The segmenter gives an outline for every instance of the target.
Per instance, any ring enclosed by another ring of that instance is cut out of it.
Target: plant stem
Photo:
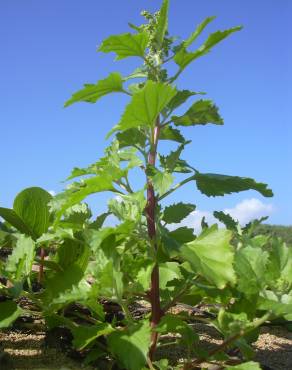
[[[149,353],[150,360],[153,359],[157,344],[158,337],[158,333],[154,329],[158,324],[163,314],[161,307],[160,301],[159,282],[159,267],[156,261],[151,276],[151,283],[150,288],[149,295],[151,306],[151,325],[152,329],[151,342]],[[146,214],[147,222],[148,235],[151,243],[154,247],[154,253],[155,255],[157,250],[156,235],[155,212],[156,202],[154,189],[151,181],[148,177],[147,182],[147,205],[145,210]],[[154,129],[152,133],[151,146],[148,157],[148,165],[155,166],[158,142],[159,138],[160,128],[160,118],[158,117],[156,121]]]
[[[193,175],[184,180],[180,182],[173,187],[161,196],[158,198],[158,202],[159,201],[163,199],[176,190],[185,184],[191,181],[195,180],[195,175]]]

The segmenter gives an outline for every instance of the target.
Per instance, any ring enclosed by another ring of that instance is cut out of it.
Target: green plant
[[[252,189],[267,197],[274,195],[266,185],[248,178],[201,172],[181,158],[185,146],[190,144],[178,127],[212,124],[223,125],[223,120],[215,104],[209,99],[198,98],[182,116],[174,114],[187,100],[203,93],[177,89],[174,83],[189,64],[207,53],[221,41],[242,28],[238,27],[212,33],[196,51],[188,50],[214,17],[206,18],[186,40],[178,42],[168,34],[168,0],[164,0],[160,11],[154,14],[143,11],[146,23],[139,26],[129,25],[135,32],[111,36],[102,42],[99,51],[116,53],[116,60],[133,56],[141,59],[142,65],[126,78],[115,72],[94,84],[86,84],[83,89],[75,93],[65,106],[78,102],[94,103],[104,95],[116,92],[128,95],[130,100],[119,122],[107,136],[114,136],[103,157],[87,168],[74,168],[68,180],[80,178],[50,201],[50,222],[37,237],[17,235],[17,248],[2,267],[0,273],[10,279],[13,288],[1,287],[10,297],[16,298],[23,294],[29,297],[42,312],[49,327],[64,325],[71,329],[74,339],[73,343],[80,351],[87,351],[87,362],[110,355],[121,367],[131,370],[172,368],[166,360],[154,361],[159,339],[164,335],[174,333],[175,342],[187,348],[184,369],[194,368],[205,361],[219,362],[228,369],[259,369],[258,364],[251,362],[235,366],[229,365],[230,358],[224,351],[233,346],[239,347],[244,359],[249,361],[253,355],[250,344],[257,336],[260,325],[279,316],[290,320],[292,278],[291,273],[291,254],[282,242],[253,237],[248,230],[241,230],[234,220],[221,213],[216,216],[228,226],[220,230],[217,225],[209,227],[205,223],[202,233],[196,236],[193,229],[179,226],[180,222],[195,209],[196,205],[180,202],[163,208],[161,201],[188,182],[195,182],[198,189],[207,196],[218,196]],[[194,306],[200,303],[212,304],[211,319],[196,318],[212,325],[221,333],[224,340],[220,347],[208,353],[201,347],[198,335],[190,327],[191,315],[186,313],[172,314],[169,310],[179,303]],[[40,261],[47,269],[43,290],[38,293],[28,292],[18,282],[30,274],[35,248],[40,245],[52,250],[48,259]],[[108,211],[91,221],[91,214],[83,199],[97,192],[111,192],[116,196],[108,202]],[[7,327],[21,314],[21,309],[12,301],[2,306],[0,322]],[[102,304],[104,300],[117,303],[125,315],[121,322],[117,317],[108,323]],[[151,313],[138,321],[134,319],[130,305],[137,300],[149,301]],[[89,309],[90,315],[77,315],[81,323],[75,317],[67,318],[66,311],[74,301]],[[164,156],[158,153],[159,140],[171,141],[178,144],[177,149]],[[130,180],[133,169],[145,176],[145,186],[138,190]],[[22,233],[28,234],[22,223],[15,224],[16,218],[8,218],[7,210],[0,209],[2,216]],[[119,221],[116,226],[103,227],[103,223],[108,215],[114,215]],[[172,77],[167,69],[168,62],[174,62],[178,68]],[[182,181],[175,183],[175,174],[187,175]],[[15,269],[19,261],[24,261],[26,268]],[[177,229],[170,231],[168,224],[178,224]],[[247,284],[247,277],[251,280],[253,284]]]

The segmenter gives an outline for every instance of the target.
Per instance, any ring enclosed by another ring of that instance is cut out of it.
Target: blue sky
[[[96,47],[107,35],[128,32],[127,21],[138,24],[143,20],[139,15],[141,9],[155,10],[160,6],[160,0],[111,0],[105,1],[39,0],[12,0],[0,2],[0,87],[1,163],[0,206],[11,206],[15,195],[24,187],[39,186],[58,192],[64,187],[63,181],[74,166],[85,166],[97,160],[106,146],[105,135],[113,125],[117,123],[128,97],[117,95],[106,97],[95,105],[81,104],[64,109],[62,104],[85,83],[93,83],[105,77],[112,71],[120,71],[125,74],[130,73],[140,62],[136,59],[113,62],[113,55],[96,53]],[[209,32],[238,25],[245,26],[242,31],[233,35],[210,53],[187,68],[185,74],[178,82],[179,87],[208,93],[208,97],[216,102],[225,121],[224,127],[212,126],[189,128],[184,131],[194,141],[186,150],[185,158],[203,172],[213,172],[252,177],[259,181],[268,183],[275,193],[275,197],[266,199],[251,191],[222,198],[210,199],[199,194],[191,183],[171,199],[195,203],[202,214],[213,210],[230,209],[236,216],[236,209],[244,207],[254,215],[270,214],[270,223],[292,224],[292,160],[292,124],[291,120],[292,84],[292,27],[291,23],[292,5],[291,0],[247,0],[243,1],[225,0],[171,0],[169,29],[172,34],[187,37],[206,16],[214,15],[218,17],[198,41],[203,41]],[[93,197],[91,204],[95,210],[104,209],[104,196]]]

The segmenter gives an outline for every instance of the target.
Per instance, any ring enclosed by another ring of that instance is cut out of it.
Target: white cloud
[[[274,206],[271,204],[267,204],[255,198],[246,199],[237,204],[232,208],[224,209],[223,212],[230,214],[234,219],[238,220],[241,225],[245,225],[252,220],[258,218],[271,215],[274,210]],[[196,233],[201,232],[201,221],[204,216],[206,221],[210,225],[216,223],[222,226],[222,225],[213,215],[210,211],[197,210],[193,212],[180,223],[179,226],[186,226],[194,229]],[[173,224],[168,228],[175,229],[178,225]]]
[[[49,190],[48,192],[53,196],[57,195],[55,194],[57,193],[53,190]]]
[[[244,225],[254,219],[260,218],[264,216],[269,216],[273,213],[274,209],[273,204],[267,204],[255,198],[250,198],[252,199],[247,199],[237,204],[234,208],[228,209],[224,209],[224,212],[230,214],[234,219],[238,220],[241,225]]]

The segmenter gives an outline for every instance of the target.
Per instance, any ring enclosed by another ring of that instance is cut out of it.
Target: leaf
[[[33,233],[32,232],[29,228],[23,221],[16,213],[13,209],[11,209],[0,207],[0,216],[7,222],[12,226],[16,228],[18,231],[27,235],[31,235]]]
[[[179,66],[181,70],[185,69],[192,61],[208,53],[214,46],[227,37],[233,33],[242,29],[242,27],[238,26],[240,27],[236,27],[226,30],[222,31],[218,31],[209,35],[207,39],[196,51],[192,52],[188,52],[185,46],[181,47],[176,54],[174,58],[175,63]],[[192,35],[190,39],[192,39]]]
[[[191,141],[186,141],[186,142],[180,145],[175,151],[171,151],[169,155],[165,156],[160,156],[160,162],[162,167],[169,172],[176,172],[177,168],[177,164],[179,164],[181,168],[178,168],[178,172],[182,171],[187,173],[192,171],[189,168],[189,167],[185,161],[179,159],[181,153],[184,149],[185,145],[189,144],[190,142]]]
[[[149,35],[145,32],[141,32],[137,34],[126,33],[118,35],[114,35],[109,37],[103,41],[101,45],[97,50],[106,53],[111,52],[115,52],[117,55],[116,60],[120,60],[127,57],[132,56],[138,56],[143,58],[148,41]]]
[[[194,232],[195,231],[191,228],[185,227],[180,227],[170,232],[169,235],[170,236],[178,242],[183,244],[186,243],[187,243],[195,239]]]
[[[162,172],[156,169],[154,176],[151,179],[155,190],[160,196],[164,194],[170,187],[173,182],[174,179],[171,173],[167,172],[168,171]]]
[[[230,194],[235,192],[239,192],[252,189],[257,191],[266,197],[273,197],[273,192],[263,183],[258,183],[254,180],[250,178],[217,174],[208,173],[204,174],[197,172],[194,177],[196,181],[198,189],[204,194],[208,196],[222,196],[226,194]]]
[[[156,39],[158,50],[159,48],[160,50],[164,40],[164,37],[168,27],[168,14],[169,4],[169,0],[163,0],[163,2],[160,10],[156,28],[155,37],[155,41]]]
[[[261,370],[261,368],[259,364],[255,362],[251,361],[239,365],[231,366],[226,367],[225,370]]]
[[[236,253],[235,258],[235,270],[238,277],[238,284],[237,289],[242,292],[248,295],[256,294],[263,289],[266,283],[264,278],[265,276],[266,267],[268,260],[268,253],[260,248],[256,248],[249,246],[241,249]]]
[[[155,329],[158,333],[164,333],[162,334],[173,333],[177,333],[181,335],[183,341],[187,346],[191,346],[199,340],[199,337],[189,325],[185,322],[176,316],[174,315],[168,314],[164,316],[163,316],[159,323]]]
[[[126,77],[123,78],[124,81],[126,81],[130,79],[141,78],[147,78],[148,75],[146,70],[145,69],[144,65],[143,67],[136,68],[133,73],[132,73]]]
[[[163,213],[162,220],[169,224],[174,223],[178,223],[180,222],[192,212],[195,210],[196,206],[192,204],[188,204],[180,202],[181,203],[174,204],[165,208]]]
[[[165,108],[168,103],[176,93],[176,89],[171,86],[160,82],[156,82],[149,80],[141,90],[133,95],[131,102],[127,106],[118,125],[113,128],[113,132],[118,130],[122,131],[141,126],[154,127],[156,119],[161,111]]]
[[[141,131],[137,128],[134,128],[121,132],[116,133],[116,137],[119,142],[119,147],[121,148],[134,145],[139,147],[144,148],[146,140],[146,135]]]
[[[212,228],[206,229],[198,238],[182,246],[181,253],[184,259],[191,263],[194,272],[201,275],[211,282],[215,284],[219,289],[223,289],[227,283],[235,283],[236,278],[233,267],[234,254],[232,246],[229,243],[232,236],[231,232],[228,230]]]
[[[64,107],[67,107],[77,102],[83,102],[94,103],[102,97],[108,94],[115,92],[123,92],[123,83],[122,76],[118,72],[114,72],[104,79],[99,81],[95,84],[84,84],[84,88],[73,94],[69,100],[65,102]]]
[[[118,359],[121,362],[122,366],[129,370],[141,370],[147,361],[147,357],[150,344],[150,330],[149,321],[144,321],[146,322],[135,324],[130,326],[126,329],[118,331],[111,333],[108,337],[108,344],[111,351]]]
[[[58,248],[56,253],[55,260],[62,269],[63,271],[70,267],[73,264],[77,266],[82,270],[85,271],[86,267],[87,267],[90,255],[89,247],[85,244],[75,239],[65,239],[62,243]]]
[[[161,130],[159,139],[162,140],[169,140],[181,143],[185,143],[186,141],[185,139],[178,129],[176,129],[168,125],[169,126],[166,126]]]
[[[94,340],[101,336],[106,336],[112,332],[114,331],[114,330],[110,324],[100,322],[102,323],[97,323],[92,326],[80,326],[72,328],[71,330],[74,337],[73,344],[78,350],[82,350],[92,343]]]
[[[172,116],[171,118],[175,125],[187,126],[198,125],[205,125],[209,123],[220,125],[223,125],[223,120],[219,114],[218,109],[211,100],[199,100],[193,104],[185,114],[181,116]]]
[[[187,90],[180,90],[182,91],[177,91],[176,95],[174,96],[168,104],[166,109],[168,113],[173,111],[187,101],[188,98],[192,96],[200,94],[205,94],[201,92],[194,92]]]
[[[198,37],[203,31],[208,24],[216,18],[215,16],[211,16],[213,17],[208,17],[203,20],[197,27],[195,31],[190,35],[188,39],[183,42],[184,47],[186,48],[190,46]]]
[[[86,203],[82,203],[80,204],[76,204],[71,207],[67,209],[64,215],[64,219],[61,222],[61,226],[65,228],[70,228],[74,230],[82,229],[85,223],[86,224],[87,223],[92,215],[91,211]]]
[[[96,217],[95,221],[91,222],[88,227],[91,229],[99,230],[102,227],[105,220],[111,213],[110,212],[106,212]]]
[[[19,307],[18,307],[16,303],[12,301],[7,301],[5,302],[1,302],[0,305],[0,329],[9,327],[21,314],[23,310]]]
[[[13,250],[6,263],[6,270],[16,281],[20,281],[24,277],[28,276],[30,274],[35,255],[35,242],[28,236],[23,235],[19,235],[16,245]]]
[[[225,225],[227,229],[232,230],[237,232],[237,227],[238,223],[228,214],[227,214],[222,211],[214,211],[213,214],[215,218],[216,218]]]

